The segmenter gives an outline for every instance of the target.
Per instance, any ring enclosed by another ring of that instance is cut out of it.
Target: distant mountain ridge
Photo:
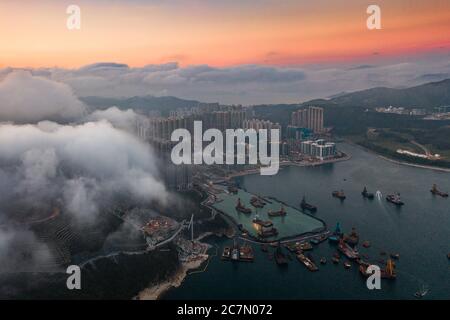
[[[415,108],[431,108],[446,105],[450,105],[450,79],[428,83],[404,89],[395,89],[384,87],[378,87],[360,91],[339,95],[327,100],[320,99],[309,101],[303,104],[311,104],[321,102],[327,104],[333,104],[339,106],[358,106],[366,108],[383,107],[392,105],[396,107]]]
[[[365,108],[386,107],[391,105],[396,107],[415,108],[423,108],[430,109],[441,106],[450,105],[450,79],[446,79],[441,81],[431,82],[416,86],[402,89],[398,89],[383,87],[379,87],[348,93],[344,92],[334,95],[327,99],[315,99],[303,103],[293,104],[272,104],[255,106],[257,109],[262,107],[269,108],[279,107],[285,109],[294,109],[303,106],[314,105],[328,107],[358,107]],[[114,106],[124,109],[130,108],[144,112],[153,111],[160,111],[162,115],[167,115],[170,111],[182,108],[191,108],[206,103],[195,100],[191,100],[179,98],[172,96],[161,96],[159,97],[148,95],[123,98],[113,98],[94,96],[82,97],[79,99],[92,108],[98,109],[102,109]]]
[[[159,111],[163,115],[167,115],[172,111],[181,108],[188,108],[195,107],[203,103],[196,100],[191,100],[183,99],[171,96],[163,96],[159,97],[148,95],[146,96],[137,96],[125,98],[114,98],[94,96],[81,97],[80,100],[90,107],[96,109],[104,109],[113,106],[115,106],[121,109],[132,109],[144,112],[145,113],[151,111]]]

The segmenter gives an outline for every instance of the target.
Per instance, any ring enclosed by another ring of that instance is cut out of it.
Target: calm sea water
[[[450,248],[450,198],[433,197],[429,190],[432,184],[437,183],[441,190],[450,191],[450,173],[441,172],[395,164],[351,145],[343,144],[339,148],[352,155],[352,160],[316,167],[292,167],[281,170],[278,175],[270,177],[254,175],[241,178],[242,185],[250,192],[262,195],[271,195],[291,205],[298,206],[302,196],[306,195],[308,201],[318,206],[317,216],[323,219],[331,230],[339,221],[344,232],[349,232],[354,226],[360,234],[360,241],[369,240],[373,246],[367,249],[359,247],[361,253],[367,254],[373,263],[386,258],[380,255],[381,251],[400,253],[400,258],[397,262],[397,277],[396,281],[382,280],[382,290],[368,290],[364,279],[359,273],[355,264],[351,269],[345,269],[342,264],[335,265],[329,260],[337,248],[326,241],[315,248],[311,255],[318,261],[322,255],[330,261],[313,274],[294,258],[286,268],[280,268],[263,253],[258,246],[254,247],[256,256],[255,263],[237,263],[223,262],[217,257],[212,258],[207,272],[189,275],[181,287],[167,292],[164,299],[414,299],[413,295],[424,283],[430,290],[425,299],[450,299],[450,262],[447,258]],[[406,205],[399,209],[385,201],[384,195],[399,191]],[[365,185],[371,193],[380,190],[383,194],[383,200],[364,200],[360,193]],[[232,241],[221,238],[213,238],[208,241],[219,248],[219,255],[224,245],[229,245]],[[330,195],[335,189],[343,189],[348,198],[342,203]]]

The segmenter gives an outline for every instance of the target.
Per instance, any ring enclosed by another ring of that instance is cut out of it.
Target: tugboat
[[[347,261],[344,262],[344,266],[347,270],[348,269],[351,267],[351,263]]]
[[[345,194],[344,194],[343,190],[339,191],[334,191],[332,192],[332,196],[340,199],[341,200],[345,200],[346,198]]]
[[[375,194],[371,193],[368,192],[366,187],[364,187],[363,191],[361,193],[364,198],[370,199],[374,199],[374,195]]]
[[[288,261],[285,254],[282,251],[282,249],[280,245],[279,245],[276,250],[275,253],[275,260],[277,264],[281,266],[283,265],[287,265],[288,263]]]
[[[312,213],[317,211],[317,207],[306,202],[305,197],[304,195],[302,199],[302,200],[300,204],[300,205],[303,210],[306,210],[312,212]]]
[[[235,209],[240,212],[246,214],[251,214],[252,212],[253,211],[249,208],[246,208],[241,202],[241,201],[239,197],[235,208]]]
[[[284,208],[284,206],[281,206],[280,210],[278,211],[273,211],[269,210],[268,212],[268,216],[271,217],[285,216],[287,213]]]
[[[397,206],[403,206],[404,204],[405,203],[401,200],[400,195],[398,192],[397,194],[393,194],[387,195],[386,199],[387,201],[392,203],[396,205]]]
[[[430,191],[433,195],[437,195],[443,197],[448,197],[448,193],[440,191],[437,189],[437,185],[435,184],[433,184],[432,189]]]

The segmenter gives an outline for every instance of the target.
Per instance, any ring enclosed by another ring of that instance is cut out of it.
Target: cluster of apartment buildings
[[[261,129],[267,129],[269,133],[271,129],[280,129],[280,138],[283,138],[279,145],[279,155],[288,157],[294,154],[300,154],[323,160],[336,155],[336,145],[322,140],[310,140],[314,137],[324,132],[323,109],[318,107],[303,108],[292,113],[291,124],[286,127],[284,133],[280,124],[268,120],[254,119],[252,109],[239,106],[222,106],[215,104],[188,109],[174,111],[167,117],[156,116],[148,117],[143,116],[137,123],[137,135],[152,146],[164,164],[162,168],[162,174],[166,184],[170,189],[183,190],[192,188],[193,167],[188,165],[174,165],[170,159],[170,155],[173,148],[178,142],[171,141],[171,135],[174,130],[184,128],[193,134],[194,121],[202,121],[202,131],[212,128],[217,129],[223,132],[227,129],[253,129],[257,131]]]
[[[331,142],[327,142],[323,139],[317,139],[319,140],[311,141],[313,140],[302,141],[300,145],[300,152],[305,155],[308,155],[312,157],[317,158],[321,160],[324,160],[335,157],[337,152],[336,148],[336,144]]]
[[[170,158],[171,152],[173,148],[179,141],[171,141],[172,132],[177,129],[187,129],[192,135],[194,130],[194,121],[201,121],[203,131],[212,128],[221,130],[243,128],[245,120],[246,122],[248,110],[240,106],[222,106],[215,104],[190,109],[178,110],[171,113],[169,117],[142,117],[137,124],[137,135],[152,146],[164,164],[161,169],[164,180],[169,189],[182,190],[186,190],[191,188],[193,183],[192,179],[193,175],[192,165],[177,165],[173,164]]]
[[[311,106],[309,107],[300,109],[292,113],[291,118],[291,125],[295,127],[306,128],[310,129],[315,133],[319,133],[323,132],[324,128],[324,112],[323,108]]]

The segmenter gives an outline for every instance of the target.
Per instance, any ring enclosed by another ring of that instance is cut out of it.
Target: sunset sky
[[[374,1],[352,0],[348,1],[272,0],[229,0],[225,1],[211,0],[154,0],[108,1],[104,0],[72,1],[29,0],[19,1],[1,0],[0,5],[0,67],[54,67],[74,68],[100,61],[111,61],[125,63],[132,67],[176,61],[182,66],[202,64],[219,67],[253,64],[287,66],[329,62],[333,63],[399,57],[413,54],[444,53],[450,51],[450,0],[399,0],[375,1],[381,7],[382,19],[382,30],[371,30],[366,29],[366,7]],[[81,7],[81,31],[69,31],[66,27],[66,9],[69,4],[75,4]]]

